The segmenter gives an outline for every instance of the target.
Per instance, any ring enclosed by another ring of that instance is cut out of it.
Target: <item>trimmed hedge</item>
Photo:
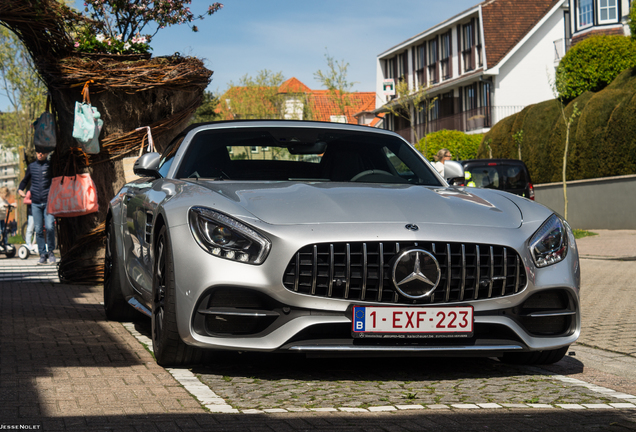
[[[463,132],[452,130],[442,130],[429,134],[420,140],[415,146],[429,161],[434,161],[434,155],[443,148],[448,148],[451,152],[453,160],[460,160],[475,159],[479,145],[483,138],[483,134],[467,134]]]
[[[569,120],[575,103],[581,114],[571,123],[568,155],[567,180],[574,180],[632,174],[636,174],[636,68],[626,70],[604,89],[596,93],[588,91],[577,97],[566,106],[565,115]],[[493,157],[517,158],[517,149],[512,135],[523,129],[522,159],[528,167],[534,183],[543,183],[561,181],[566,128],[557,100],[550,100],[524,108],[521,112],[501,120],[485,135],[476,157],[489,158],[486,142],[490,142]]]
[[[636,66],[636,43],[627,37],[618,35],[596,35],[588,38],[578,43],[570,49],[560,62],[556,72],[556,83],[560,98],[566,101],[570,101],[587,91],[599,91],[613,81],[622,71]]]

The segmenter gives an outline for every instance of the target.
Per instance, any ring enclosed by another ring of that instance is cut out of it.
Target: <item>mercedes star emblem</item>
[[[441,275],[439,264],[435,257],[427,251],[415,248],[402,251],[397,257],[393,265],[393,282],[397,290],[407,298],[416,299],[422,298],[431,295],[440,281]]]

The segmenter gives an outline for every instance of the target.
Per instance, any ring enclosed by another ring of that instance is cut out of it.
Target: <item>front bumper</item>
[[[577,340],[581,329],[578,278],[578,257],[574,248],[564,261],[543,269],[536,269],[525,252],[525,246],[515,241],[502,241],[519,252],[528,276],[525,288],[510,296],[489,299],[462,301],[461,305],[471,305],[474,309],[475,331],[473,337],[461,339],[407,339],[396,337],[377,339],[354,339],[351,335],[351,306],[356,305],[374,305],[368,302],[318,297],[291,291],[283,286],[283,274],[291,258],[303,245],[302,240],[294,241],[273,238],[272,255],[260,266],[248,265],[212,257],[192,241],[188,226],[171,227],[171,237],[181,239],[173,242],[174,248],[177,301],[177,323],[181,337],[186,343],[204,348],[243,351],[282,351],[301,352],[310,355],[371,355],[498,356],[506,352],[551,350],[572,344]]]

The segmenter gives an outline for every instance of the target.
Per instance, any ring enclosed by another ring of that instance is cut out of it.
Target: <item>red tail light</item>
[[[529,185],[529,199],[531,200],[535,200],[535,195],[533,186],[530,182]]]

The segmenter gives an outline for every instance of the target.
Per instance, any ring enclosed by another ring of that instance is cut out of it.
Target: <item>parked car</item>
[[[422,155],[396,133],[362,126],[315,122],[281,121],[235,121],[194,125],[181,132],[162,153],[146,153],[135,162],[134,171],[141,178],[125,185],[110,202],[106,222],[104,304],[107,317],[116,321],[134,318],[134,308],[151,317],[153,350],[159,365],[181,365],[200,361],[203,349],[303,353],[309,356],[353,355],[494,356],[515,363],[552,363],[561,359],[580,334],[579,267],[575,241],[568,224],[548,208],[500,190],[450,187]],[[464,177],[461,163],[446,162],[445,173],[449,178]]]
[[[534,190],[528,169],[523,161],[512,159],[476,159],[461,161],[465,171],[465,184],[469,187],[478,187],[502,190],[534,200]]]

